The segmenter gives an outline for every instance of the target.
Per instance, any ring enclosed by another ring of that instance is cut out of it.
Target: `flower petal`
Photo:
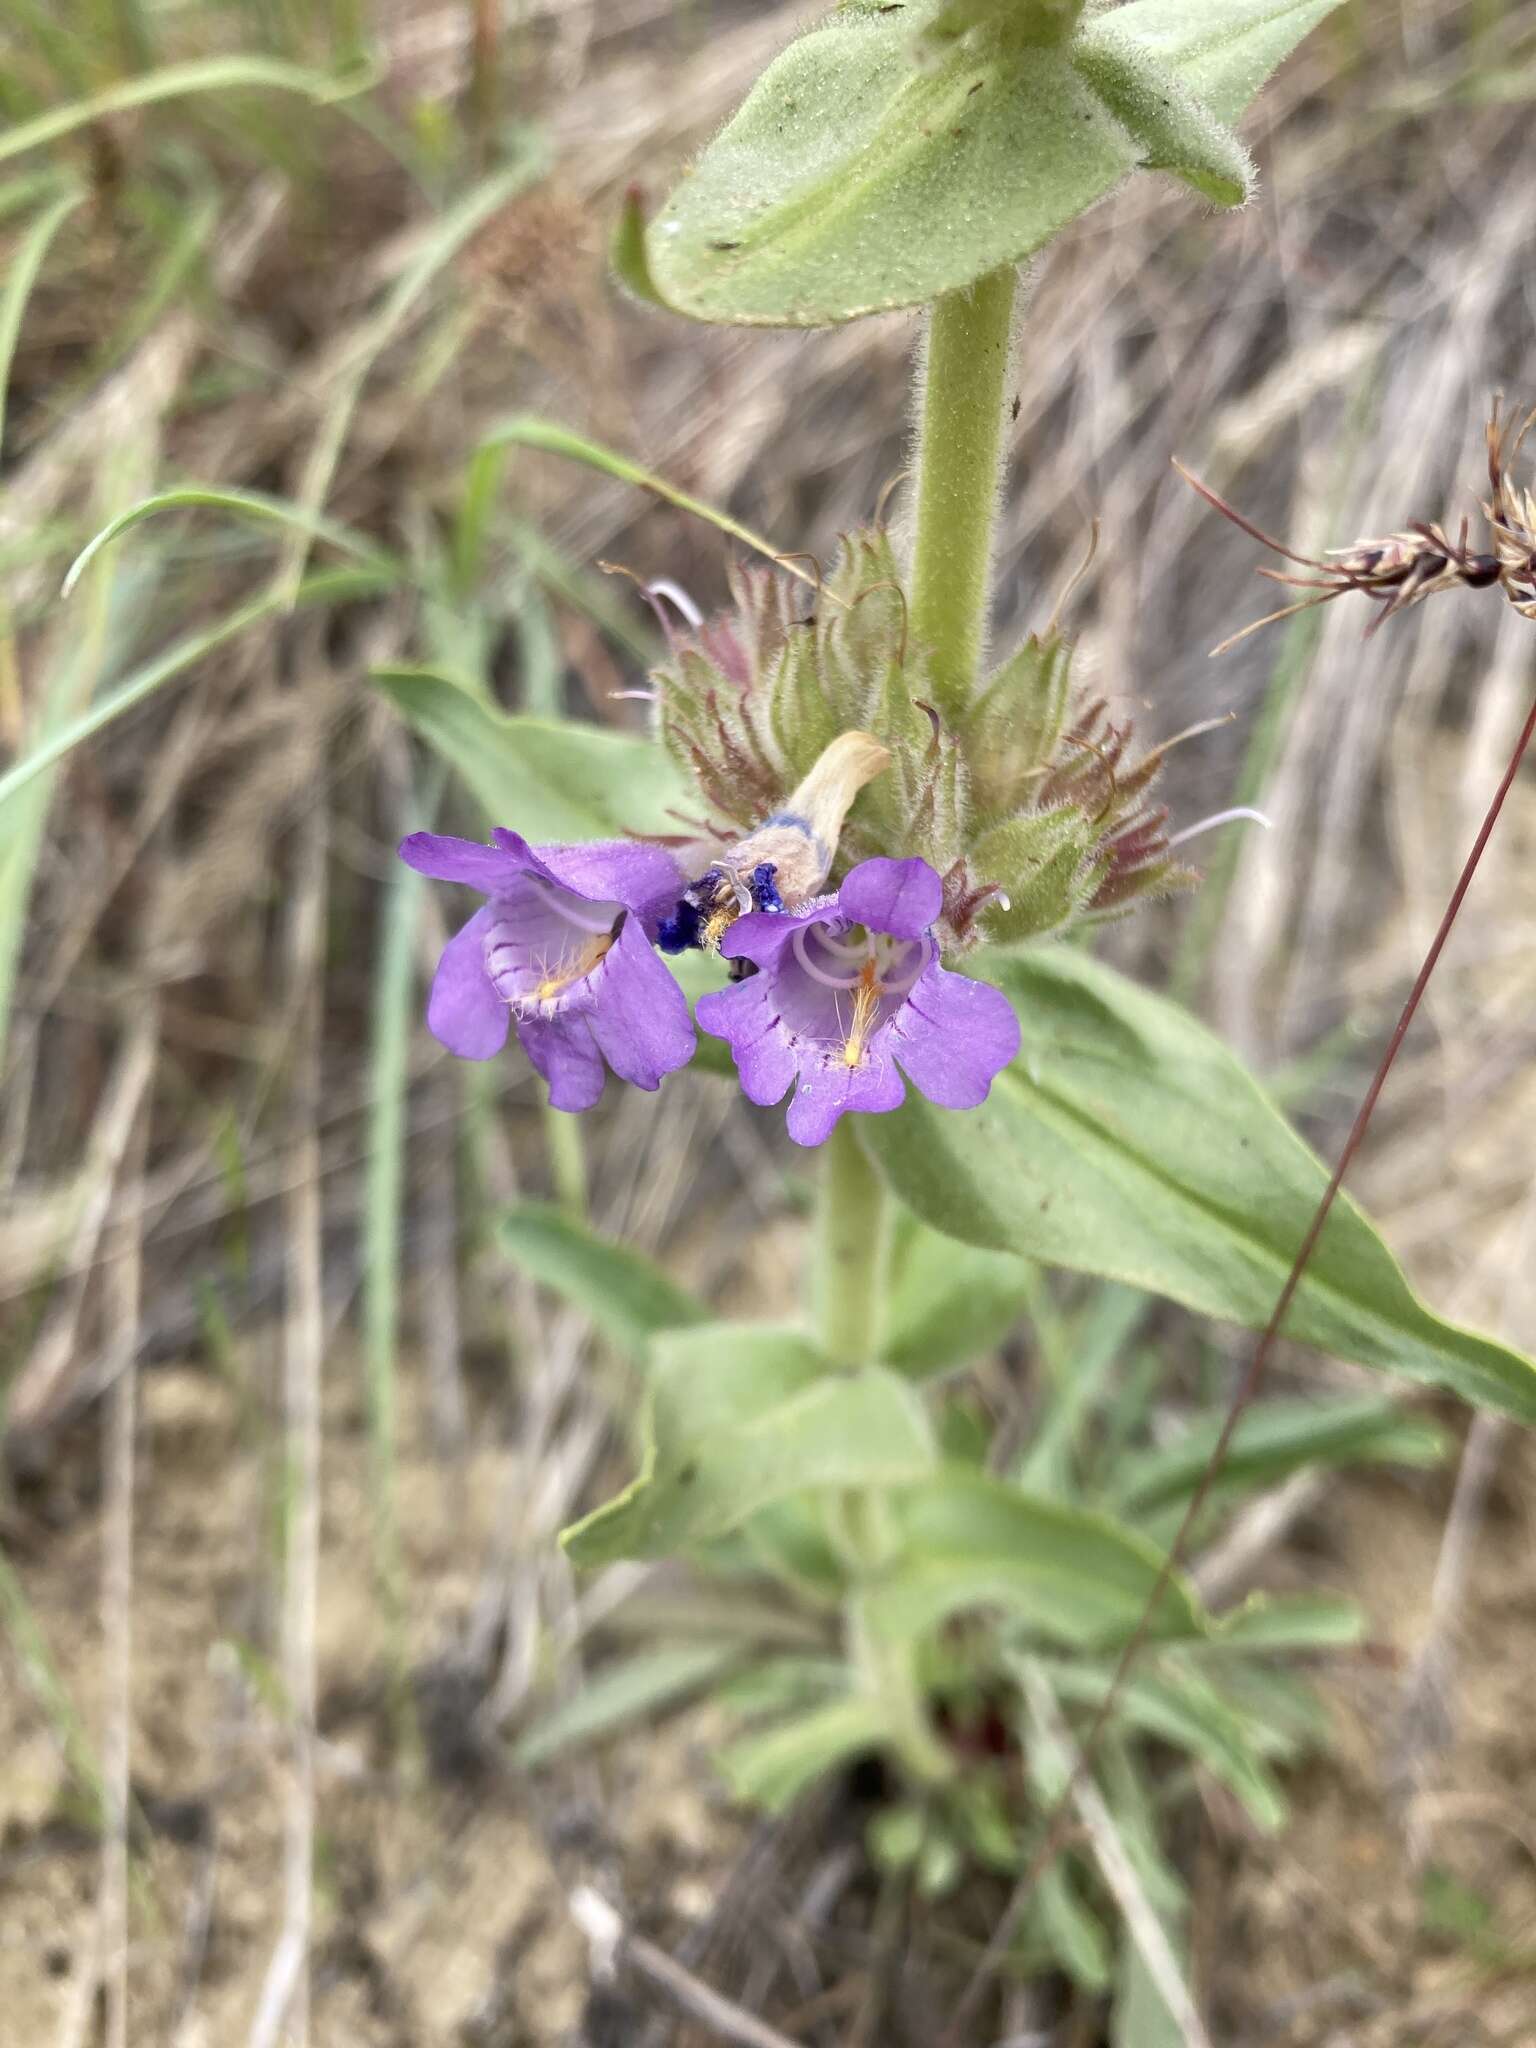
[[[673,908],[689,879],[670,852],[658,846],[625,841],[613,841],[540,848],[536,856],[544,871],[560,885],[591,901],[615,901],[646,918],[654,918]]]
[[[761,967],[770,967],[796,931],[812,925],[835,922],[839,915],[837,899],[828,897],[797,913],[751,911],[745,913],[732,924],[722,939],[719,950],[723,958],[749,958]]]
[[[515,839],[515,835],[496,834],[498,843],[492,847],[474,841],[419,831],[403,840],[398,850],[400,858],[413,869],[435,880],[463,883],[491,896],[526,870],[530,863],[500,841]]]
[[[626,918],[617,940],[589,981],[591,1003],[586,1020],[593,1041],[618,1076],[644,1089],[655,1090],[662,1077],[686,1065],[695,1051],[696,1037],[683,991],[663,961],[651,948],[637,917]]]
[[[1021,1030],[1009,1000],[997,989],[933,965],[918,979],[904,1005],[876,1040],[882,1049],[895,1058],[923,1095],[939,1107],[975,1108],[986,1098],[993,1078],[1018,1055]]]
[[[906,1097],[900,1074],[891,1060],[872,1055],[852,1070],[838,1059],[816,1058],[802,1066],[799,1086],[787,1113],[787,1133],[796,1144],[813,1147],[824,1142],[844,1112],[883,1113],[899,1108]]]
[[[798,1069],[794,1039],[779,1016],[771,976],[759,975],[699,998],[695,1010],[701,1029],[729,1043],[743,1091],[756,1104],[767,1107],[780,1101],[795,1079]]]
[[[484,962],[483,939],[493,913],[487,905],[475,913],[443,950],[430,992],[427,1013],[428,1029],[449,1050],[460,1057],[481,1060],[495,1056],[506,1042],[510,1013],[490,982]]]
[[[943,886],[935,870],[920,858],[898,859],[879,857],[862,862],[849,873],[838,892],[838,910],[848,920],[903,939],[923,937],[942,912]]]
[[[605,1066],[588,1028],[588,1019],[579,1013],[550,1020],[518,1020],[517,1035],[523,1051],[548,1084],[550,1106],[565,1112],[581,1112],[594,1106],[604,1090]]]

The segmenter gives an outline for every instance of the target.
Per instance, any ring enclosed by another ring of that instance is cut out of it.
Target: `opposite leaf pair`
[[[747,977],[699,1001],[698,1022],[730,1044],[746,1094],[759,1105],[777,1102],[796,1083],[787,1129],[798,1144],[822,1144],[845,1111],[892,1111],[906,1098],[902,1072],[927,1099],[945,1108],[975,1107],[1018,1051],[1019,1025],[1005,995],[943,968],[933,930],[943,905],[940,877],[922,860],[875,858],[856,866],[837,890],[790,911],[753,909],[735,920],[720,944],[723,957],[745,965]],[[497,828],[491,845],[419,832],[402,842],[401,857],[421,874],[474,887],[488,899],[445,947],[428,1001],[428,1027],[450,1051],[472,1060],[494,1057],[513,1027],[526,1055],[548,1082],[552,1107],[574,1112],[590,1108],[602,1093],[605,1063],[621,1078],[649,1091],[691,1059],[696,1039],[683,992],[652,944],[690,885],[687,874],[664,848],[624,842],[535,849],[515,833]]]

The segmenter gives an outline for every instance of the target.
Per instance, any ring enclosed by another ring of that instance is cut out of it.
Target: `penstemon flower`
[[[470,885],[489,899],[446,945],[429,996],[427,1023],[438,1040],[459,1057],[487,1060],[500,1051],[512,1026],[528,1059],[548,1082],[551,1106],[568,1112],[589,1109],[602,1094],[605,1061],[619,1077],[649,1091],[691,1058],[696,1042],[684,995],[649,943],[658,919],[677,899],[686,878],[664,848],[620,842],[535,849],[515,833],[497,828],[491,845],[422,832],[407,837],[398,851],[409,866],[431,878]]]
[[[748,979],[700,999],[696,1012],[702,1029],[729,1042],[745,1094],[760,1106],[776,1103],[798,1081],[787,1119],[788,1135],[801,1145],[819,1146],[846,1111],[881,1112],[897,1109],[906,1097],[902,1072],[927,1099],[944,1108],[975,1108],[1019,1049],[1019,1024],[1007,999],[997,989],[942,969],[933,929],[944,904],[939,874],[921,859],[872,858],[853,868],[837,892],[795,915],[755,912],[742,916],[724,936],[720,952],[757,968]]]

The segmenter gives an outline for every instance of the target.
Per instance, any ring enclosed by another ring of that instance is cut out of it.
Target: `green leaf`
[[[1065,948],[980,956],[980,968],[1014,1001],[1023,1034],[1022,1052],[979,1110],[947,1113],[911,1095],[901,1111],[864,1120],[863,1138],[900,1199],[934,1227],[969,1242],[1113,1278],[1172,1298],[1201,1313],[1263,1328],[1326,1183],[1326,1172],[1231,1053],[1183,1010],[1100,964]],[[1346,1197],[1335,1208],[1287,1318],[1286,1334],[1328,1352],[1436,1385],[1529,1421],[1536,1420],[1536,1366],[1506,1346],[1438,1319],[1416,1299],[1389,1251]]]
[[[1216,204],[1228,208],[1242,205],[1250,195],[1254,180],[1252,161],[1231,131],[1169,70],[1149,63],[1146,49],[1124,34],[1117,24],[1101,23],[1082,40],[1075,54],[1076,69],[1090,82],[1103,102],[1141,144],[1141,168],[1176,174]]]
[[[1136,1942],[1123,1932],[1119,1944],[1117,1980],[1110,2020],[1112,2048],[1188,2048],[1188,2037],[1182,2024],[1170,2012]],[[1177,1959],[1187,1967],[1187,1943],[1182,1937],[1182,1922],[1171,1927],[1164,1923]]]
[[[718,1758],[719,1767],[737,1798],[772,1812],[784,1809],[802,1791],[827,1772],[889,1742],[891,1730],[879,1700],[859,1694],[828,1703],[762,1733],[743,1738],[727,1747]]]
[[[613,1735],[625,1726],[681,1702],[739,1663],[744,1653],[740,1643],[693,1643],[659,1647],[618,1661],[583,1684],[575,1696],[534,1721],[513,1745],[512,1760],[523,1768],[532,1768],[567,1752]]]
[[[425,669],[394,668],[375,671],[372,680],[461,777],[493,821],[512,826],[535,842],[582,841],[635,832],[678,830],[675,806],[687,800],[676,770],[659,745],[590,725],[505,714],[462,683]]]
[[[1394,1402],[1354,1398],[1323,1401],[1272,1401],[1249,1409],[1237,1427],[1221,1478],[1223,1488],[1269,1484],[1307,1466],[1368,1463],[1434,1464],[1446,1456],[1447,1436],[1426,1419],[1406,1413]],[[1116,1507],[1124,1513],[1145,1513],[1188,1495],[1200,1484],[1220,1433],[1224,1418],[1212,1415],[1195,1422],[1178,1441],[1125,1462],[1118,1471],[1112,1491]]]
[[[771,1503],[816,1490],[889,1486],[930,1469],[934,1454],[929,1423],[913,1390],[878,1367],[853,1375],[834,1374],[821,1353],[796,1333],[749,1325],[716,1324],[662,1335],[653,1343],[650,1438],[641,1476],[619,1497],[565,1533],[563,1540],[573,1560],[584,1567],[628,1557],[658,1557],[734,1530]]]
[[[1121,1722],[1183,1750],[1232,1790],[1261,1829],[1272,1833],[1284,1821],[1287,1803],[1256,1747],[1246,1717],[1225,1702],[1213,1686],[1188,1670],[1156,1675],[1133,1675],[1118,1687],[1114,1712]],[[1096,1710],[1109,1695],[1113,1676],[1082,1665],[1044,1664],[1053,1690],[1062,1701]]]
[[[642,1356],[652,1338],[663,1332],[706,1322],[709,1311],[643,1254],[605,1238],[552,1205],[529,1202],[504,1213],[498,1225],[499,1240],[515,1262],[532,1277],[587,1314],[621,1349]]]
[[[1220,0],[1132,0],[1113,14],[1113,28],[1167,63],[1220,121],[1235,122],[1270,75],[1310,31],[1339,5],[1342,0]]]
[[[1160,1573],[1161,1559],[1157,1549],[1111,1519],[1031,1495],[967,1468],[947,1468],[927,1479],[892,1491],[890,1514],[902,1544],[900,1559],[874,1582],[863,1600],[866,1622],[878,1635],[902,1639],[926,1632],[959,1612],[1000,1607],[1051,1640],[1083,1647],[1114,1643],[1136,1626]],[[1209,1624],[1186,1581],[1175,1575],[1160,1603],[1153,1628],[1161,1636],[1201,1635]]]
[[[1019,8],[954,9],[951,0],[920,0],[906,7],[846,6],[794,42],[769,68],[642,237],[631,206],[616,249],[631,288],[695,319],[751,324],[818,325],[930,301],[1030,255],[1139,165],[1173,171],[1222,203],[1239,203],[1249,187],[1246,157],[1226,127],[1276,63],[1338,0],[1229,0],[1218,32],[1194,22],[1192,6],[1131,6],[1085,22],[1075,37],[1045,32]],[[943,38],[945,26],[974,22],[968,32]]]
[[[1038,1284],[1032,1266],[1008,1254],[959,1245],[906,1212],[897,1223],[891,1259],[892,1282],[885,1307],[880,1361],[914,1379],[924,1378],[965,1363],[993,1349],[1025,1312]]]
[[[1075,1982],[1089,1992],[1098,1993],[1108,1988],[1111,1958],[1107,1935],[1099,1918],[1082,1896],[1074,1870],[1066,1857],[1058,1857],[1040,1876],[1034,1910],[1041,1930],[1059,1964]]]
[[[1051,1389],[1029,1443],[1024,1447],[1013,1476],[1028,1491],[1070,1498],[1079,1490],[1077,1475],[1081,1443],[1105,1392],[1109,1376],[1147,1310],[1148,1298],[1139,1291],[1101,1284],[1090,1290],[1087,1299],[1073,1313],[1061,1315],[1049,1290],[1043,1288],[1035,1312],[1034,1337]],[[1111,1399],[1115,1430],[1128,1427],[1136,1407],[1137,1383],[1134,1378],[1116,1387]],[[1107,1454],[1113,1464],[1113,1442]]]
[[[1104,869],[1093,861],[1094,825],[1075,804],[1065,804],[1052,811],[1022,814],[988,829],[968,851],[968,868],[976,883],[996,886],[1002,893],[981,912],[985,936],[997,944],[1033,939],[1058,929],[1089,905]]]
[[[1347,1648],[1359,1642],[1364,1630],[1364,1615],[1352,1601],[1321,1595],[1274,1595],[1254,1594],[1239,1609],[1221,1616],[1213,1634],[1200,1648],[1202,1654],[1230,1650],[1252,1653]]]

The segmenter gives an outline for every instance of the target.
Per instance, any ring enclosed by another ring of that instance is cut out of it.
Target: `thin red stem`
[[[1147,1639],[1165,1593],[1186,1559],[1191,1534],[1222,1472],[1241,1417],[1260,1389],[1283,1325],[1349,1169],[1359,1151],[1387,1079],[1434,972],[1536,730],[1536,701],[1534,697],[1517,742],[1393,1031],[1358,1110],[1323,1195],[1297,1251],[1273,1311],[1235,1393],[1208,1464],[1191,1499],[1138,1622],[1120,1656],[1108,1690],[1089,1727],[1068,1782],[1047,1817],[1045,1834],[956,2011],[942,2048],[958,2048],[966,2025],[973,2016],[987,1981],[1009,1946],[1036,1885],[1062,1848],[1073,1797],[1091,1767],[1126,1680]]]

